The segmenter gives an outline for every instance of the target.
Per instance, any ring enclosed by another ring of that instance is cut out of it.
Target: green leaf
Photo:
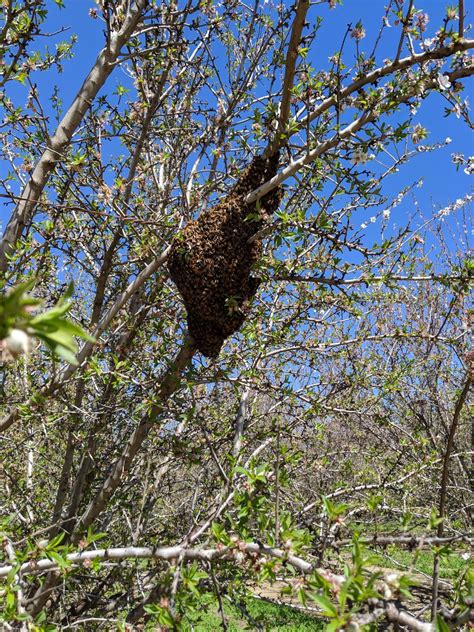
[[[48,549],[52,549],[59,546],[64,538],[65,533],[61,533],[56,536],[49,542],[48,543]]]
[[[21,565],[19,563],[15,563],[17,564],[14,564],[6,577],[6,583],[9,584],[13,582],[15,578],[15,577],[19,570]]]
[[[38,332],[37,334],[39,338],[43,339],[48,345],[53,346],[62,346],[71,351],[71,352],[75,352],[77,348],[76,344],[73,337],[66,331],[62,330],[62,328],[58,328],[58,329],[43,333]]]
[[[435,628],[436,632],[450,632],[450,628],[447,624],[440,616],[441,615],[437,615],[435,623]]]
[[[24,85],[25,85],[28,74],[27,73],[23,71],[24,72],[19,72],[15,77],[15,79]]]
[[[71,564],[66,558],[61,556],[61,555],[54,551],[48,551],[50,550],[46,551],[46,556],[51,560],[56,562],[59,568],[64,569],[68,568],[72,565]]]
[[[329,617],[333,618],[338,616],[338,611],[335,605],[331,602],[327,596],[321,594],[315,593],[311,593],[311,599],[319,606],[321,610],[323,615]]]
[[[87,341],[94,342],[97,340],[89,334],[80,326],[67,320],[61,320],[60,327],[64,330],[70,333],[71,335],[79,337]]]
[[[90,544],[106,537],[107,537],[107,534],[102,532],[96,533],[94,533],[92,528],[93,527],[89,526],[87,533],[86,539],[88,544]]]
[[[52,351],[57,355],[67,362],[74,366],[78,366],[78,362],[74,354],[66,348],[60,345],[55,347],[51,347]]]
[[[59,301],[56,306],[42,313],[37,315],[31,319],[29,324],[33,326],[39,325],[44,323],[48,323],[57,319],[59,319],[71,309],[72,305],[69,303],[61,304]]]

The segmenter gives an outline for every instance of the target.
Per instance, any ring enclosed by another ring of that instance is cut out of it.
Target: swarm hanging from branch
[[[235,184],[227,196],[211,209],[202,213],[197,220],[190,222],[173,241],[168,261],[169,272],[183,299],[187,312],[188,330],[202,354],[211,358],[217,356],[225,340],[241,327],[248,313],[250,302],[260,285],[260,279],[251,275],[252,266],[261,257],[262,245],[261,239],[248,240],[263,227],[266,220],[277,210],[281,197],[281,189],[275,189],[255,203],[245,204],[245,196],[277,173],[279,155],[275,154],[268,158],[257,156]]]

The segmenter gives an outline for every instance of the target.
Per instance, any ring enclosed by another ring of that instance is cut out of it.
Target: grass
[[[419,572],[427,575],[431,577],[433,572],[434,553],[429,550],[424,550],[417,552],[409,551],[394,547],[388,547],[386,554],[378,552],[376,553],[380,560],[380,565],[386,568],[401,568],[394,564],[394,561],[404,569],[409,569],[414,573]],[[469,559],[466,560],[461,557],[462,550],[454,552],[445,553],[440,556],[440,577],[453,580],[459,578],[463,571],[467,569],[471,563]]]
[[[239,632],[243,630],[257,630],[256,622],[266,632],[276,630],[284,632],[322,632],[325,628],[324,623],[296,609],[277,605],[258,599],[248,598],[244,604],[245,609],[249,616],[248,620],[237,607],[224,600],[224,610],[229,632]],[[187,632],[207,632],[222,629],[221,617],[218,611],[217,603],[209,598],[203,606],[203,610],[198,614],[189,616],[184,623],[183,629]]]
[[[321,632],[326,629],[326,622],[297,609],[268,602],[260,599],[246,598],[241,610],[224,598],[223,601],[228,632],[239,632],[243,630],[255,630],[291,632]],[[432,577],[434,554],[431,550],[411,551],[390,545],[384,552],[371,550],[377,557],[376,565],[386,569],[394,569],[412,574],[421,573]],[[183,629],[187,632],[205,632],[222,629],[222,623],[215,597],[210,594],[203,596],[199,612],[188,615],[183,623]],[[443,553],[440,558],[440,577],[452,581],[458,579],[473,562],[460,556],[468,549],[460,549]]]

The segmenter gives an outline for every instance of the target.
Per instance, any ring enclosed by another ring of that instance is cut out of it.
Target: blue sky
[[[417,119],[431,131],[426,142],[442,142],[449,136],[453,143],[433,154],[421,155],[406,165],[392,181],[395,188],[404,184],[407,177],[413,177],[415,173],[425,180],[424,191],[430,195],[418,193],[425,202],[431,200],[437,204],[444,205],[461,196],[472,186],[470,177],[463,173],[462,169],[457,172],[450,159],[451,154],[458,151],[470,155],[474,154],[474,138],[467,126],[453,116],[444,117],[444,108],[447,104],[441,95],[433,94],[422,105]],[[65,0],[66,9],[60,10],[53,7],[51,12],[52,26],[69,26],[68,35],[74,33],[78,36],[75,58],[65,63],[60,86],[65,104],[72,99],[91,66],[103,43],[102,22],[88,18],[88,10],[94,6],[93,0]],[[366,31],[366,37],[361,43],[362,48],[371,49],[379,30],[385,2],[378,0],[347,0],[343,5],[331,10],[324,5],[313,6],[308,18],[313,22],[317,15],[322,15],[324,20],[311,56],[311,61],[316,69],[328,65],[328,57],[338,50],[347,25],[362,20]],[[427,0],[417,3],[430,15],[426,37],[432,37],[443,16],[446,3],[439,0]],[[399,34],[398,28],[385,29],[379,52],[379,58],[394,56]],[[464,83],[468,88],[466,92],[470,103],[474,102],[474,78]],[[110,78],[105,90],[123,81],[120,70]],[[355,50],[351,39],[346,46],[347,51]]]
[[[417,199],[425,214],[430,214],[433,207],[439,208],[463,196],[472,189],[472,176],[467,176],[461,169],[457,172],[451,160],[451,154],[458,151],[466,155],[474,155],[474,143],[472,133],[464,123],[453,116],[445,118],[443,114],[446,103],[441,95],[433,94],[422,105],[416,119],[431,131],[426,143],[441,142],[448,137],[453,140],[450,144],[436,152],[417,156],[406,165],[402,166],[399,172],[386,183],[385,191],[394,194],[408,182],[423,178],[424,186],[416,191]],[[57,82],[65,108],[69,104],[90,68],[103,43],[103,23],[99,20],[93,20],[88,16],[89,9],[95,6],[93,0],[65,0],[65,8],[60,10],[52,0],[47,29],[51,32],[66,26],[67,31],[48,40],[49,47],[75,33],[78,38],[73,59],[64,62],[64,73],[59,76],[50,73],[38,74],[34,78],[40,88],[41,97],[44,104]],[[361,20],[366,30],[366,36],[360,47],[370,51],[380,28],[385,2],[378,0],[359,0],[355,2],[347,0],[343,6],[331,11],[327,5],[318,5],[311,8],[308,20],[313,24],[317,15],[322,15],[324,20],[309,58],[316,69],[328,67],[328,57],[339,50],[340,43],[348,24]],[[445,3],[438,0],[426,0],[418,4],[430,15],[426,37],[431,37],[442,19]],[[379,61],[386,57],[393,57],[398,39],[398,29],[386,29],[379,49]],[[119,67],[109,79],[104,90],[110,92],[119,84],[125,81],[123,72]],[[26,90],[16,83],[12,95],[19,105],[24,102]],[[354,59],[355,52],[354,41],[349,39],[346,46],[347,63]],[[473,102],[473,79],[466,81],[467,89],[465,95]],[[2,213],[4,220],[6,208]],[[408,206],[413,202],[405,201]]]
[[[450,158],[452,153],[458,151],[470,155],[474,154],[474,138],[465,124],[454,116],[444,117],[445,100],[440,94],[433,94],[422,104],[416,119],[430,130],[430,134],[426,142],[434,143],[443,141],[448,137],[452,139],[451,144],[435,153],[420,155],[401,168],[399,174],[392,179],[392,184],[399,187],[406,183],[408,178],[423,177],[425,184],[418,194],[421,202],[427,204],[432,200],[435,204],[446,205],[452,200],[463,196],[472,186],[472,179],[461,171],[457,172]],[[360,44],[371,51],[379,30],[384,6],[388,3],[377,0],[358,0],[354,2],[345,2],[344,6],[331,11],[327,9],[321,40],[323,50],[331,45],[331,41],[340,42],[348,23],[354,24],[361,18],[366,30],[366,37]],[[421,1],[416,3],[417,8],[422,7],[429,16],[426,38],[432,37],[442,21],[445,7],[449,3],[438,0]],[[394,57],[400,31],[393,26],[389,29],[385,29],[379,51],[379,59]],[[465,82],[467,89],[465,95],[473,103],[473,78]],[[421,52],[418,46],[415,52]]]

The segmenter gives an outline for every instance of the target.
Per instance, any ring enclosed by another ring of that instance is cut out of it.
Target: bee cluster
[[[202,213],[197,220],[189,222],[172,243],[168,264],[169,272],[183,299],[187,312],[188,330],[200,352],[207,357],[217,357],[226,338],[239,329],[250,309],[250,302],[260,283],[260,279],[251,275],[251,268],[262,254],[262,243],[260,238],[248,243],[250,238],[260,230],[269,217],[278,207],[281,197],[281,189],[277,188],[261,198],[258,203],[245,204],[245,196],[275,175],[278,167],[278,154],[268,158],[256,157],[239,179],[225,198],[212,208]]]

